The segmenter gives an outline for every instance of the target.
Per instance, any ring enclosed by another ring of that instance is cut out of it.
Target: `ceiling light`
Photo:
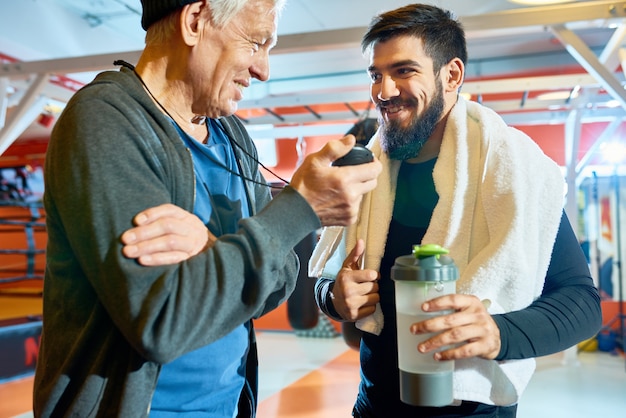
[[[525,5],[548,5],[566,3],[576,1],[574,0],[507,0],[510,2]]]
[[[611,164],[616,165],[622,163],[626,158],[626,147],[623,142],[618,141],[620,140],[615,140],[615,141],[603,143],[600,148],[602,154],[607,162]]]
[[[573,91],[567,90],[569,91],[559,91],[551,92],[540,94],[536,97],[538,101],[539,100],[548,101],[573,99],[579,96],[577,91]]]
[[[621,106],[621,103],[617,100],[610,100],[605,103],[605,105],[606,107],[611,108],[616,108]]]

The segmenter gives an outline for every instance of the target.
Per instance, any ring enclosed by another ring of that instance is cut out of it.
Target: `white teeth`
[[[391,113],[395,113],[400,111],[404,108],[402,107],[387,107],[385,108],[386,112]]]

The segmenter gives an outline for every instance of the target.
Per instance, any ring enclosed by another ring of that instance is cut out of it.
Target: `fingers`
[[[458,338],[466,338],[463,343],[455,345],[451,343],[446,343],[446,335],[442,335],[442,340],[435,343],[444,347],[455,346],[453,348],[438,352],[433,355],[436,360],[449,360],[465,358],[478,357],[489,360],[495,359],[499,354],[501,345],[500,343],[499,334],[490,336],[478,327],[463,327],[463,331],[467,334],[467,338],[459,336]],[[476,334],[475,338],[470,335]]]
[[[363,195],[374,189],[377,183],[377,178],[382,170],[382,164],[376,159],[372,162],[360,165],[336,167],[331,165],[333,161],[347,153],[355,143],[354,138],[351,134],[339,140],[329,141],[320,151],[308,155],[293,176],[290,185],[304,197],[318,216],[323,226],[337,225],[342,226],[350,225],[356,222],[359,208]]]
[[[351,269],[356,270],[361,268],[361,261],[364,254],[365,244],[363,239],[358,239],[356,244],[353,248],[350,253],[346,258],[343,263],[343,267]]]
[[[163,218],[169,217],[181,219],[185,217],[188,213],[188,212],[177,206],[172,204],[163,204],[145,210],[139,213],[134,217],[133,222],[136,226],[139,226],[151,223]]]
[[[333,140],[326,143],[319,152],[323,164],[329,165],[336,160],[341,157],[345,155],[353,148],[356,143],[356,139],[355,136],[350,134],[343,137],[337,140]]]
[[[423,310],[433,313],[442,309],[452,309],[453,313],[439,316],[413,324],[410,331],[415,334],[430,333],[435,333],[436,335],[419,344],[418,349],[421,353],[433,352],[434,358],[438,360],[447,360],[474,357],[479,357],[487,359],[495,359],[499,353],[501,345],[499,329],[483,303],[476,296],[464,295],[449,295],[434,299],[422,305]]]
[[[159,236],[165,232],[172,232],[178,227],[172,223],[175,220],[183,220],[189,213],[185,211],[181,208],[171,204],[164,204],[147,209],[137,214],[133,219],[133,224],[136,226],[124,232],[121,237],[122,243],[126,244],[130,244]]]
[[[291,184],[309,203],[319,218],[323,226],[345,226],[354,224],[357,220],[360,206],[363,195],[373,190],[377,184],[377,178],[383,168],[379,160],[375,160],[370,163],[353,166],[336,167],[326,166],[315,166],[313,160],[307,163],[306,159],[305,162],[296,173],[292,179]]]
[[[378,284],[376,280],[377,275],[375,271],[371,270],[356,270],[342,269],[335,282],[332,292],[334,296],[332,302],[337,312],[344,320],[355,321],[373,313],[376,305],[380,300],[378,289]]]
[[[136,226],[124,232],[120,238],[123,245],[122,252],[125,257],[137,259],[140,264],[150,266],[171,264],[183,261],[214,244],[217,238],[211,234],[201,220],[196,216],[175,205],[165,204],[144,210],[136,215],[133,221]]]
[[[376,305],[380,300],[378,289],[378,273],[373,270],[361,270],[360,265],[365,249],[365,242],[360,238],[344,261],[343,266],[336,279],[333,288],[333,298],[332,302],[337,312],[346,320],[354,321],[369,315],[373,313]]]
[[[429,339],[418,345],[418,350],[423,353],[432,352],[434,351],[433,356],[435,360],[449,360],[465,358],[478,357],[486,359],[492,359],[496,358],[500,350],[500,344],[499,331],[496,326],[493,332],[489,332],[490,327],[488,327],[484,324],[468,324],[466,325],[452,328]]]
[[[126,257],[133,258],[139,258],[143,256],[146,261],[146,256],[155,255],[159,253],[170,252],[175,253],[179,252],[191,255],[200,251],[202,249],[195,240],[185,236],[172,233],[165,233],[155,236],[148,234],[151,238],[138,239],[131,243],[124,245],[122,252]],[[138,232],[137,236],[144,235]]]
[[[342,270],[338,273],[338,278],[341,284],[357,284],[372,283],[377,281],[379,274],[373,270],[364,270],[361,265],[365,250],[365,243],[363,239],[358,239],[355,245],[343,262]],[[374,283],[375,290],[378,291],[377,284]]]
[[[185,252],[177,251],[168,251],[164,252],[154,252],[144,255],[137,257],[137,261],[142,265],[147,266],[158,266],[176,264],[181,262],[189,258],[189,253]]]

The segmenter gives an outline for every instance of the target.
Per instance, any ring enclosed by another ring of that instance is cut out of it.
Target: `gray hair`
[[[246,4],[249,0],[209,0],[210,7],[213,15],[213,23],[218,27],[225,27],[230,21]],[[273,0],[274,5],[273,9],[280,16],[287,0]]]
[[[225,27],[244,7],[250,0],[208,0],[212,16],[212,22],[216,27],[221,28]],[[180,10],[176,12],[172,13],[149,27],[146,33],[145,43],[149,44],[158,44],[165,43],[175,31]],[[270,11],[274,11],[280,16],[287,0],[272,0],[274,5]]]

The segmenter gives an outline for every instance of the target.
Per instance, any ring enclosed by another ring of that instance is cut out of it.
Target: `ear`
[[[445,87],[446,91],[452,91],[456,92],[460,88],[463,83],[464,79],[464,65],[461,59],[457,58],[453,58],[449,63],[444,66],[442,73],[442,80]]]
[[[190,46],[194,46],[199,42],[204,26],[207,22],[203,18],[205,11],[208,6],[206,1],[198,1],[185,5],[181,10],[179,20],[182,38],[185,43]]]

